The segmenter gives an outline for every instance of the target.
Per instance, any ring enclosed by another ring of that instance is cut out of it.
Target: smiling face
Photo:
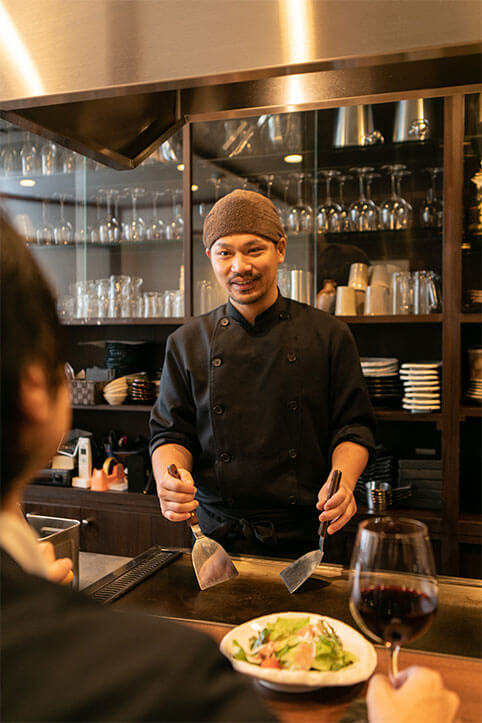
[[[218,239],[206,252],[211,261],[217,280],[226,291],[233,305],[246,318],[253,323],[256,316],[273,304],[277,298],[277,271],[279,264],[284,261],[286,249],[286,239],[282,238],[276,243],[253,234],[234,234]]]

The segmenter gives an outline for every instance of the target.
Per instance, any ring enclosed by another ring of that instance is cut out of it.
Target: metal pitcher
[[[342,107],[338,108],[334,139],[334,146],[336,147],[373,145],[377,143],[383,143],[384,139],[382,135],[379,131],[374,129],[373,114],[371,105]]]
[[[433,130],[433,108],[431,99],[420,99],[404,100],[397,102],[393,135],[393,142],[404,142],[418,140],[426,140],[432,136]]]

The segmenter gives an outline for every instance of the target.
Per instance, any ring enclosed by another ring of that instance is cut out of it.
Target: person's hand
[[[68,584],[73,580],[72,561],[70,558],[62,558],[56,559],[55,550],[51,542],[45,541],[47,542],[39,542],[40,549],[47,563],[48,569],[48,579],[53,582],[63,584]]]
[[[353,516],[357,510],[357,506],[351,489],[341,481],[338,491],[327,501],[327,497],[331,472],[329,478],[321,488],[318,496],[317,509],[322,511],[319,517],[320,522],[331,521],[331,523],[327,529],[328,534],[332,534],[342,528]]]
[[[399,674],[396,680],[396,689],[392,686],[386,676],[378,674],[373,676],[368,686],[367,697],[368,715],[370,723],[413,723],[413,721],[423,721],[423,723],[452,723],[460,703],[457,694],[445,688],[440,674],[436,671],[423,667],[410,667]]]
[[[190,513],[197,508],[199,503],[194,498],[196,491],[193,478],[188,470],[178,467],[178,471],[182,479],[177,479],[166,472],[157,484],[157,489],[162,513],[165,518],[171,521],[184,521],[190,519]]]

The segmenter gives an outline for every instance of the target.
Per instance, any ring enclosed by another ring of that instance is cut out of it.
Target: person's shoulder
[[[209,335],[223,315],[226,315],[226,305],[221,305],[206,313],[194,317],[186,321],[169,336],[174,342],[185,342],[193,339],[197,339],[205,334]]]

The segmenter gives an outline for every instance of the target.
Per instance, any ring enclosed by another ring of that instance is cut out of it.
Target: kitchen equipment
[[[232,562],[229,556],[219,543],[205,536],[201,529],[195,512],[193,511],[188,522],[195,538],[195,540],[192,551],[192,561],[194,570],[201,590],[208,588],[228,580],[238,575],[238,571]],[[181,479],[175,463],[168,466],[168,471],[171,476],[176,478]]]
[[[431,99],[420,99],[402,100],[397,103],[393,135],[393,142],[403,142],[421,140],[426,140],[432,136],[433,130],[433,109]]]
[[[383,143],[384,139],[382,135],[379,131],[374,129],[373,114],[372,109],[370,105],[361,105],[357,106],[342,107],[338,108],[334,139],[334,146],[336,147],[373,145],[377,143]]]
[[[326,534],[330,521],[322,521],[319,527],[319,549],[306,553],[281,571],[280,575],[290,593],[294,593],[311,575],[323,559],[324,549],[324,542]],[[327,499],[328,501],[338,490],[342,475],[341,471],[334,469],[331,475]]]
[[[27,522],[37,535],[39,540],[43,542],[47,541],[51,542],[54,548],[56,558],[67,557],[72,560],[72,568],[73,574],[72,587],[78,588],[79,574],[79,554],[80,532],[80,524],[79,520],[64,518],[39,515],[32,513],[26,513]]]

